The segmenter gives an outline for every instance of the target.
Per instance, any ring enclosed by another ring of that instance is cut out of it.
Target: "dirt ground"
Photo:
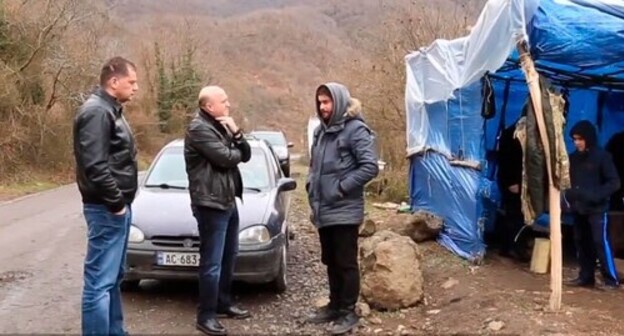
[[[514,262],[497,256],[488,257],[483,265],[476,267],[463,262],[436,243],[427,243],[421,245],[425,251],[425,257],[422,265],[425,282],[425,302],[420,306],[399,312],[378,314],[382,324],[369,326],[371,328],[383,329],[385,335],[402,329],[401,324],[416,334],[464,334],[569,335],[616,335],[624,333],[624,327],[620,321],[624,316],[621,308],[624,295],[621,291],[614,293],[596,290],[563,288],[563,310],[557,313],[549,312],[548,307],[550,292],[549,283],[550,279],[549,275],[538,275],[528,271],[528,265]],[[566,267],[564,278],[574,277],[574,270]]]
[[[421,244],[424,254],[422,265],[425,282],[425,301],[418,306],[394,312],[375,312],[363,319],[357,334],[390,335],[477,334],[559,335],[609,335],[624,334],[624,326],[620,321],[624,316],[624,290],[615,292],[581,289],[570,290],[564,287],[563,310],[556,313],[548,312],[549,276],[529,273],[527,264],[521,264],[490,254],[481,266],[472,266],[433,242]],[[80,213],[79,198],[73,185],[0,206],[0,333],[80,333],[80,299],[85,239],[84,223]],[[253,313],[253,318],[245,321],[223,320],[231,335],[318,335],[326,333],[325,327],[305,325],[303,321],[313,310],[317,302],[327,296],[327,285],[316,231],[308,221],[308,207],[303,186],[305,169],[299,165],[294,170],[299,182],[291,203],[290,224],[295,234],[289,257],[289,290],[278,296],[262,286],[235,285],[236,302]],[[130,334],[199,334],[193,326],[197,299],[196,283],[143,281],[139,292],[124,293],[125,317]],[[370,208],[371,216],[385,216],[384,210]],[[566,267],[565,277],[573,277],[574,270]]]

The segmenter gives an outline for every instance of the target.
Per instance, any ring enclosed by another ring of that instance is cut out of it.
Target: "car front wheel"
[[[275,279],[273,280],[272,285],[273,289],[278,293],[284,293],[287,289],[287,247],[285,244],[282,248],[282,252],[280,258],[280,263],[279,270]]]

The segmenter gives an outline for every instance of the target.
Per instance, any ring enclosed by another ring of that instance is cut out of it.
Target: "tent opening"
[[[515,133],[517,123],[526,113],[529,96],[525,81],[509,79],[497,74],[491,75],[487,74],[481,82],[483,103],[481,113],[485,120],[484,124],[486,143],[485,156],[488,163],[487,177],[495,182],[500,192],[500,202],[496,210],[496,217],[486,229],[484,240],[488,248],[495,247],[506,254],[508,248],[518,248],[530,256],[533,239],[540,237],[548,238],[548,212],[543,213],[531,226],[524,225],[520,202],[520,191],[522,180],[523,152]],[[614,82],[612,86],[608,84],[598,89],[594,85],[598,78],[576,78],[570,74],[569,81],[560,78],[557,72],[540,71],[540,75],[548,78],[552,85],[564,93],[566,122],[564,135],[569,155],[575,150],[569,132],[570,128],[579,120],[589,120],[597,128],[601,145],[612,155],[620,180],[624,181],[624,112],[624,94],[620,89],[621,82]],[[624,257],[624,182],[621,187],[610,199],[609,218],[613,249],[617,257]],[[574,257],[574,244],[571,230],[572,216],[564,211],[562,217],[564,248],[567,256]],[[516,71],[516,69],[504,68],[498,72]]]
[[[520,57],[516,49],[519,39],[526,41],[537,71],[565,96],[565,146],[568,153],[574,149],[569,129],[580,120],[588,120],[599,130],[599,144],[604,147],[615,135],[624,131],[624,27],[624,4],[611,0],[488,0],[480,16],[468,35],[452,40],[441,39],[406,56],[406,89],[405,93],[407,152],[410,161],[409,182],[411,210],[426,210],[444,218],[445,225],[438,241],[457,255],[472,261],[483,260],[487,246],[483,239],[492,233],[500,221],[501,191],[498,187],[497,173],[508,159],[497,158],[500,135],[519,119],[528,96],[528,87],[519,63]],[[620,203],[621,197],[613,194],[609,219],[612,229],[618,226],[624,206]],[[531,227],[548,231],[548,214],[542,208]],[[570,236],[566,231],[570,222],[565,213],[562,218],[564,239]],[[624,156],[616,150],[613,146],[614,157]]]

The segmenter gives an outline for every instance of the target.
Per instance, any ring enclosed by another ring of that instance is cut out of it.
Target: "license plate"
[[[161,266],[177,266],[194,267],[198,267],[200,259],[199,253],[189,253],[167,252],[157,252],[157,264]]]

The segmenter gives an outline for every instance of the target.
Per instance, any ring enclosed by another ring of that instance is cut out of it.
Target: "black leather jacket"
[[[190,123],[186,131],[184,150],[192,206],[200,206],[224,210],[228,209],[235,205],[235,196],[242,198],[242,179],[237,165],[241,162],[248,162],[251,156],[251,148],[243,136],[237,140],[227,133],[226,129],[212,117],[202,110],[198,110],[194,118]]]
[[[122,106],[103,89],[99,87],[86,101],[79,110],[74,120],[73,136],[74,140],[74,154],[76,162],[76,180],[84,203],[103,204],[112,212],[118,212],[133,201],[137,190],[137,167],[135,142],[131,130],[122,113]]]

